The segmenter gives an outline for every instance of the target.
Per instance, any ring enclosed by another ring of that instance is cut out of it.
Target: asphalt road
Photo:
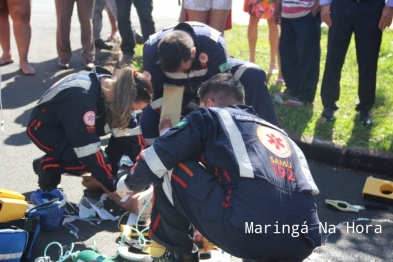
[[[2,105],[3,109],[0,115],[0,120],[4,119],[4,131],[0,131],[0,187],[17,191],[25,194],[28,198],[31,192],[37,189],[37,179],[32,170],[32,160],[43,154],[30,141],[25,132],[30,113],[37,101],[46,89],[65,75],[81,70],[82,65],[79,23],[75,12],[72,21],[71,41],[74,52],[71,61],[71,70],[58,70],[55,39],[56,31],[56,21],[54,1],[34,0],[31,23],[32,27],[32,38],[30,47],[29,60],[36,69],[38,74],[31,76],[24,76],[18,69],[18,63],[13,64],[0,68],[2,78],[1,87]],[[362,174],[310,162],[311,171],[320,190],[320,194],[315,197],[321,222],[330,228],[342,222],[360,218],[373,219],[377,221],[359,221],[358,231],[353,232],[351,227],[344,226],[338,229],[328,237],[328,242],[324,247],[317,249],[307,261],[393,261],[393,223],[392,206],[386,211],[378,211],[366,210],[359,213],[345,213],[327,208],[324,203],[325,199],[337,199],[346,201],[350,203],[363,205],[368,202],[362,199],[361,193],[366,179],[370,174]],[[115,238],[118,231],[116,222],[105,221],[98,228],[83,222],[76,222],[79,232],[80,239],[76,239],[66,228],[62,227],[57,231],[51,232],[41,232],[35,247],[32,261],[37,257],[42,256],[45,248],[51,241],[59,241],[63,246],[75,242],[75,251],[93,247],[92,240],[94,239],[99,250],[106,255],[115,255],[118,246],[115,242]],[[176,23],[180,9],[176,0],[154,0],[154,17],[157,29]],[[63,176],[62,185],[70,203],[77,204],[86,193],[80,183],[81,178],[70,176]],[[242,0],[234,0],[234,23],[247,23],[248,16],[241,12]],[[110,31],[108,19],[104,16],[104,28],[101,36],[105,37]],[[14,39],[12,34],[12,50],[15,61],[19,61]],[[110,54],[103,52],[97,52],[97,58],[98,62]],[[116,214],[122,214],[121,210],[115,207],[108,207]],[[365,224],[372,225],[367,232],[359,233],[360,229],[366,228]],[[138,20],[133,10],[132,20],[138,27]],[[374,232],[378,225],[382,228],[382,232]],[[56,250],[51,248],[48,253],[55,254]],[[240,261],[233,257],[231,261]],[[53,255],[52,260],[58,259]],[[96,194],[92,197],[100,197]]]

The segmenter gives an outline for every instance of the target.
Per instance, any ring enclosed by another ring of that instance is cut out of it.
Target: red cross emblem
[[[265,135],[269,138],[268,142],[275,145],[276,149],[280,150],[280,147],[284,148],[284,145],[282,143],[282,139],[280,138],[276,138],[274,134],[267,134]]]
[[[257,130],[257,134],[259,139],[264,146],[272,153],[282,158],[288,158],[291,154],[291,150],[289,145],[286,139],[282,133],[271,128],[260,126]]]
[[[93,111],[89,111],[85,113],[83,118],[84,122],[87,126],[94,126],[95,124],[95,112]]]

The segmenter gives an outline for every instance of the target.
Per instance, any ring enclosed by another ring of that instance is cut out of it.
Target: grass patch
[[[288,131],[314,137],[318,139],[330,141],[334,143],[350,147],[359,147],[383,151],[393,152],[393,92],[390,85],[393,81],[392,71],[393,67],[393,31],[389,29],[384,32],[380,53],[377,77],[377,84],[376,101],[372,111],[373,123],[371,127],[365,127],[357,124],[357,113],[354,108],[358,100],[358,78],[355,46],[353,38],[348,50],[345,63],[342,70],[340,100],[338,102],[340,109],[335,113],[336,121],[332,122],[318,123],[323,109],[320,96],[320,85],[324,70],[327,44],[327,36],[328,28],[322,27],[320,77],[315,99],[313,105],[297,108],[289,108],[281,104],[275,103],[275,109],[283,128]],[[232,29],[225,32],[225,38],[228,50],[228,54],[242,60],[248,60],[249,56],[247,36],[247,25],[235,25]],[[260,25],[256,54],[256,63],[267,71],[270,60],[267,25]],[[281,87],[274,85],[276,76],[272,76],[268,87],[271,94],[278,91]],[[141,69],[143,63],[139,60],[134,65],[137,69]],[[141,56],[143,48],[137,47],[136,56]]]

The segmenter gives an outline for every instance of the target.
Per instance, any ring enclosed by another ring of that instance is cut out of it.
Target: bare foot
[[[6,66],[5,65],[13,63],[14,61],[12,57],[5,57],[4,54],[1,58],[0,56],[0,67],[2,66]]]
[[[36,72],[36,70],[31,66],[27,63],[25,64],[20,66],[20,70],[22,71],[24,75],[34,75]]]
[[[170,128],[172,128],[172,124],[170,118],[168,117],[166,117],[160,122],[159,127],[160,136],[164,135],[167,131],[169,131]]]

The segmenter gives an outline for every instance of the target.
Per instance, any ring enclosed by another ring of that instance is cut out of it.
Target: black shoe
[[[144,262],[199,262],[199,254],[198,249],[194,244],[194,249],[192,253],[190,254],[181,254],[177,253],[167,250],[165,252],[161,257],[156,257],[148,256],[144,257],[139,261]]]
[[[33,168],[34,172],[38,175],[38,184],[41,190],[48,192],[53,190],[59,187],[62,188],[59,184],[61,179],[59,175],[58,177],[53,176],[43,169],[41,162],[42,158],[44,157],[36,158],[33,162]]]
[[[359,120],[362,125],[367,126],[368,126],[372,124],[372,119],[370,111],[365,111],[361,110],[363,111],[359,111]]]
[[[119,68],[125,67],[126,66],[130,66],[132,64],[133,56],[134,55],[124,54],[123,55],[123,56],[121,60],[119,62]]]
[[[69,69],[70,67],[70,66],[69,62],[65,62],[60,60],[58,62],[58,67],[61,69]]]
[[[103,39],[97,39],[99,40],[95,40],[94,43],[95,47],[99,49],[101,49],[112,50],[113,46],[111,45],[109,45],[102,40]]]
[[[322,113],[322,117],[324,117],[327,121],[331,121],[330,122],[334,120],[334,110],[330,108],[325,108],[323,112]]]
[[[144,44],[145,41],[144,41],[143,37],[139,32],[134,29],[133,28],[133,33],[135,40],[136,44],[140,44],[140,45]]]

